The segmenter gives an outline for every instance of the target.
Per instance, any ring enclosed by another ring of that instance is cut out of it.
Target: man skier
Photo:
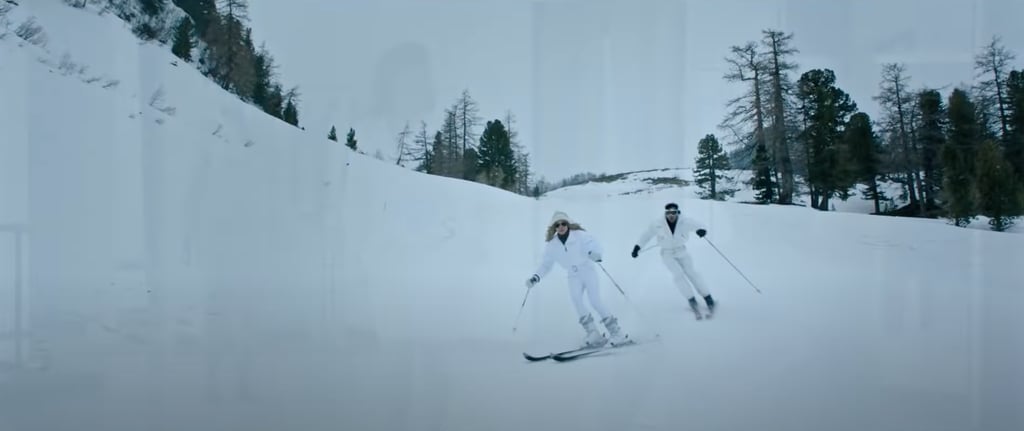
[[[695,232],[699,237],[703,237],[707,232],[703,225],[688,217],[680,217],[680,212],[676,203],[669,203],[664,206],[665,215],[652,223],[642,233],[631,254],[633,258],[637,258],[641,247],[647,244],[653,237],[657,237],[657,244],[661,249],[661,255],[663,262],[673,276],[676,286],[684,296],[688,297],[689,305],[699,320],[701,316],[696,299],[692,292],[691,288],[696,290],[703,298],[708,310],[713,314],[715,307],[715,303],[702,276],[696,272],[692,258],[686,249],[685,244],[689,239],[691,232]]]
[[[600,347],[610,342],[614,345],[625,343],[629,337],[619,327],[617,320],[603,303],[600,296],[598,278],[594,262],[601,262],[602,248],[593,235],[585,231],[579,224],[574,222],[563,212],[558,211],[554,213],[546,232],[542,262],[531,277],[526,281],[527,288],[532,288],[548,273],[556,262],[567,271],[569,294],[578,316],[578,322],[586,333],[583,347]],[[597,328],[592,315],[585,307],[583,301],[584,293],[611,337],[607,339]]]

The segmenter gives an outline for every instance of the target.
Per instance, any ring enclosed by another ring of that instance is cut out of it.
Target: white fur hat
[[[553,215],[549,223],[549,225],[553,225],[556,221],[563,220],[567,221],[571,224],[573,222],[566,213],[565,213],[561,211],[556,211]]]

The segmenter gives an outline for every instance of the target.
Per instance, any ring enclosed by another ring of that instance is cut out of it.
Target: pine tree
[[[966,227],[975,216],[976,201],[975,197],[976,159],[978,140],[981,135],[976,109],[967,92],[957,87],[950,96],[948,112],[949,118],[949,129],[947,139],[942,149],[942,156],[944,168],[944,191],[947,215],[957,226]]]
[[[515,152],[515,165],[516,177],[514,181],[515,185],[515,192],[524,196],[529,194],[530,190],[530,183],[532,179],[532,174],[530,170],[529,154],[518,148]]]
[[[162,36],[166,27],[166,23],[160,17],[167,5],[165,0],[137,0],[139,8],[143,15],[136,20],[132,30],[139,37],[145,40],[159,39],[163,42],[167,41]],[[128,5],[123,3],[124,10],[118,15],[122,18],[135,18],[134,14],[128,10]]]
[[[297,105],[298,96],[298,92],[297,88],[292,88],[285,94],[285,107],[283,111],[283,120],[288,123],[294,126],[299,126],[299,117]]]
[[[701,189],[700,196],[703,199],[723,200],[734,195],[736,190],[728,187],[728,183],[734,180],[727,172],[731,167],[726,153],[714,134],[708,134],[698,142],[698,154],[695,161],[694,177],[696,185]]]
[[[740,96],[730,100],[726,106],[731,109],[719,127],[737,137],[739,144],[738,153],[749,155],[750,166],[754,176],[747,182],[755,191],[755,199],[760,203],[772,203],[776,201],[776,192],[777,184],[771,155],[768,149],[768,137],[766,128],[768,104],[765,97],[769,92],[769,63],[758,54],[756,42],[749,42],[744,45],[731,47],[732,56],[727,58],[730,68],[723,78],[730,82],[745,83],[749,87]]]
[[[942,167],[939,155],[945,141],[945,131],[948,115],[939,91],[928,89],[919,93],[918,101],[921,118],[918,126],[917,137],[921,154],[921,167],[924,173],[923,186],[921,193],[925,199],[926,207],[930,209],[936,207],[936,202],[942,183]]]
[[[807,156],[808,183],[811,194],[811,207],[825,211],[829,209],[828,200],[834,196],[844,198],[853,185],[844,156],[843,136],[845,125],[850,115],[856,112],[858,106],[852,100],[849,95],[835,85],[835,73],[828,69],[813,69],[802,74],[798,82],[797,98],[800,102],[800,110],[805,127],[800,134]]]
[[[1014,70],[1009,73],[1006,85],[1007,89],[1007,110],[1008,136],[1005,142],[1005,157],[1017,176],[1022,187],[1024,187],[1024,70]]]
[[[138,3],[142,12],[146,15],[152,17],[157,17],[163,12],[166,7],[166,0],[138,0]]]
[[[252,90],[256,75],[254,58],[255,52],[251,38],[251,31],[245,25],[248,19],[248,6],[245,0],[218,0],[217,7],[221,12],[216,21],[211,22],[206,40],[209,46],[205,59],[212,77],[223,88],[233,92],[245,100],[250,100]]]
[[[511,111],[506,111],[504,124],[508,135],[515,158],[515,169],[516,173],[515,184],[515,192],[527,196],[530,192],[530,183],[532,180],[532,175],[530,168],[529,156],[521,144],[518,139],[518,131],[515,126],[515,117]]]
[[[483,177],[481,182],[510,191],[514,189],[516,174],[515,157],[507,131],[500,120],[495,119],[486,123],[484,130],[479,139],[479,159],[477,165],[477,170]]]
[[[176,56],[187,62],[192,62],[192,50],[197,46],[192,36],[193,28],[192,20],[187,17],[183,17],[179,22],[175,31],[172,48],[172,53]]]
[[[174,3],[193,19],[195,29],[195,33],[200,38],[205,40],[207,35],[207,31],[211,23],[217,19],[217,13],[215,0],[174,0]]]
[[[767,145],[764,93],[767,86],[767,75],[765,62],[759,58],[755,42],[749,42],[745,45],[731,47],[732,56],[725,59],[729,65],[729,71],[722,77],[728,82],[737,82],[749,86],[741,95],[728,101],[725,107],[730,110],[718,127],[734,136],[739,147],[736,151],[741,155],[742,167],[752,166],[756,150]],[[769,202],[773,201],[769,195]]]
[[[458,123],[458,106],[454,105],[445,111],[444,119],[441,127],[443,151],[434,151],[438,169],[436,173],[443,176],[455,178],[464,178],[464,170],[462,144],[460,130]]]
[[[428,166],[427,172],[436,175],[446,176],[447,168],[447,161],[450,157],[448,153],[448,149],[444,140],[444,133],[439,129],[435,134],[432,146],[430,159],[427,166]]]
[[[454,110],[456,114],[456,118],[458,131],[457,135],[461,145],[461,152],[464,153],[476,142],[478,136],[475,130],[480,123],[481,119],[478,115],[479,110],[478,104],[471,96],[468,89],[464,89],[461,95],[454,105]]]
[[[336,127],[332,125],[327,137],[330,140],[337,142],[338,140],[336,129]]]
[[[461,173],[461,178],[466,180],[479,182],[479,172],[478,168],[479,160],[479,154],[477,150],[471,147],[463,152],[462,158],[460,164]]]
[[[885,198],[884,193],[878,188],[878,177],[881,172],[881,156],[882,150],[880,142],[873,129],[870,116],[863,112],[857,112],[851,116],[846,131],[845,138],[847,152],[850,156],[852,178],[856,181],[866,185],[867,189],[864,198],[873,201],[875,214],[881,213],[880,201]]]
[[[414,158],[414,153],[413,149],[409,144],[408,140],[412,133],[409,123],[407,121],[403,128],[403,130],[398,133],[396,141],[396,150],[397,154],[396,161],[396,165],[403,166],[402,162]]]
[[[414,160],[420,162],[415,169],[415,170],[433,175],[432,166],[432,156],[433,158],[431,143],[428,135],[426,122],[421,120],[420,128],[415,136],[414,141],[416,152]]]
[[[359,150],[357,147],[358,145],[357,140],[355,137],[355,132],[354,128],[350,128],[349,132],[348,132],[345,145],[355,151]]]
[[[278,118],[283,118],[283,113],[285,100],[283,91],[279,83],[273,83],[271,89],[267,97],[267,101],[264,110],[271,115]]]
[[[921,182],[917,157],[912,147],[911,137],[912,127],[912,105],[908,82],[910,78],[906,73],[906,68],[904,64],[894,63],[883,64],[882,73],[882,79],[879,87],[880,93],[873,99],[879,102],[883,114],[882,118],[883,128],[887,136],[891,138],[889,153],[896,157],[894,161],[896,170],[899,174],[894,178],[905,186],[911,205],[920,207],[919,198],[919,191]]]
[[[294,126],[298,126],[298,115],[297,108],[292,99],[288,98],[283,113],[283,117],[284,121]]]
[[[253,54],[253,69],[254,73],[253,86],[251,93],[252,102],[266,112],[278,118],[283,118],[283,108],[275,107],[272,102],[273,98],[272,92],[274,83],[276,65],[272,56],[266,49],[265,44],[261,44],[259,51]]]
[[[798,65],[787,58],[800,52],[796,48],[790,47],[794,34],[775,30],[762,30],[762,44],[767,50],[764,55],[770,87],[767,110],[770,115],[771,122],[767,136],[773,162],[776,170],[780,176],[781,187],[778,198],[781,204],[792,204],[795,191],[795,175],[791,153],[791,146],[787,119],[791,104],[791,99],[794,88],[789,76],[789,72],[795,71]]]
[[[984,116],[982,122],[985,130],[999,130],[999,136],[1005,141],[1009,136],[1010,123],[1008,115],[1007,80],[1010,69],[1010,62],[1016,58],[1014,54],[1002,46],[1000,36],[993,36],[982,52],[975,56],[976,78],[985,78],[977,84],[977,96],[975,103],[982,111]],[[995,123],[994,127],[989,123]]]
[[[505,115],[504,124],[510,141],[513,148],[520,147],[520,143],[518,139],[518,131],[514,125],[516,120],[515,119],[515,115],[509,110],[507,110]]]
[[[774,179],[771,161],[765,145],[756,145],[753,162],[754,175],[748,183],[755,192],[755,200],[759,203],[765,204],[773,202],[774,195],[773,192],[777,185]]]
[[[992,230],[1002,232],[1014,225],[1014,219],[1021,214],[1022,200],[1021,188],[1014,177],[1010,166],[1004,158],[1000,146],[990,139],[983,142],[978,150],[976,172],[977,170],[977,187],[978,209],[980,214],[989,218],[989,224]]]

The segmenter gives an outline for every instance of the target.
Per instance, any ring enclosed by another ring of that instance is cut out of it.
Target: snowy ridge
[[[587,200],[629,195],[641,195],[665,192],[678,199],[700,199],[700,188],[694,183],[693,168],[663,168],[615,174],[607,174],[586,183],[559,188],[545,193],[541,199]],[[858,184],[847,200],[834,199],[830,201],[831,211],[846,213],[871,214],[874,210],[873,200],[865,199],[866,185]],[[731,170],[726,173],[733,181],[726,181],[724,186],[736,190],[733,196],[725,198],[724,202],[749,203],[754,201],[755,193],[747,183],[752,175],[749,171]],[[879,181],[879,188],[888,198],[881,201],[882,211],[907,205],[908,201],[901,198],[902,188],[900,184],[892,181]],[[794,198],[795,204],[812,211],[805,186],[798,184],[798,189],[805,194]],[[987,217],[979,216],[968,226],[969,229],[990,230]],[[1004,233],[1024,233],[1024,220],[1019,220]],[[916,218],[916,222],[945,224],[955,228],[950,222],[943,220]]]
[[[57,0],[39,0],[18,5],[11,14],[19,20],[33,15],[48,34],[48,51],[13,36],[0,40],[0,225],[22,226],[28,246],[18,248],[9,230],[0,230],[0,430],[204,431],[209,430],[521,430],[576,429],[937,430],[1008,430],[1024,428],[1018,405],[1024,405],[1024,321],[1021,317],[1024,246],[1017,235],[951,228],[937,222],[694,199],[688,188],[656,187],[637,174],[626,183],[593,184],[560,190],[536,200],[469,182],[420,174],[358,154],[314,131],[306,133],[241,102],[191,68],[179,67],[165,48],[138,43],[120,20],[67,7]],[[539,261],[544,230],[554,210],[564,211],[599,238],[605,250],[600,293],[626,330],[639,338],[659,340],[571,363],[526,363],[521,353],[563,350],[582,340],[566,290],[565,272],[557,268],[530,292],[516,332],[511,331],[530,276]],[[695,240],[687,247],[721,306],[713,321],[694,322],[655,249],[630,259],[629,252],[642,230],[670,199],[708,227],[708,240]],[[88,71],[120,83],[107,87],[51,65],[66,53]],[[728,263],[732,262],[764,292],[758,295]],[[14,262],[23,262],[25,282],[15,286]]]
[[[579,185],[564,187],[545,193],[543,197],[561,199],[611,197],[638,194],[648,194],[664,190],[674,190],[681,198],[694,199],[699,198],[699,189],[694,182],[692,168],[663,168],[604,175],[592,181]],[[726,201],[738,201],[752,199],[753,193],[746,187],[742,185],[742,181],[750,176],[743,172],[729,172],[735,178],[739,178],[731,186],[740,190],[735,196]]]

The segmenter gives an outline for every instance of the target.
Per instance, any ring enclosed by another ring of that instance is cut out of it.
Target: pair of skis
[[[567,362],[582,358],[598,353],[627,346],[639,344],[635,340],[629,339],[624,342],[615,344],[609,343],[602,346],[594,347],[582,347],[555,353],[551,353],[543,355],[534,355],[524,352],[523,355],[528,361],[534,362],[546,360],[550,359],[559,362]]]
[[[711,319],[715,313],[713,311],[709,310],[702,311],[701,309],[695,309],[691,308],[691,310],[694,314],[695,319],[699,321],[706,319]]]
[[[717,310],[719,304],[714,304],[713,308],[705,305],[698,305],[692,302],[690,304],[690,309],[693,314],[698,321],[712,318]]]
[[[635,339],[631,338],[622,343],[614,344],[610,342],[600,347],[581,347],[560,352],[541,355],[534,355],[524,352],[523,355],[528,361],[535,362],[542,361],[550,359],[559,362],[567,362],[586,357],[598,353],[622,347],[639,344]],[[697,321],[713,318],[715,311],[700,307],[696,308],[691,308]],[[655,335],[656,339],[660,335]]]

